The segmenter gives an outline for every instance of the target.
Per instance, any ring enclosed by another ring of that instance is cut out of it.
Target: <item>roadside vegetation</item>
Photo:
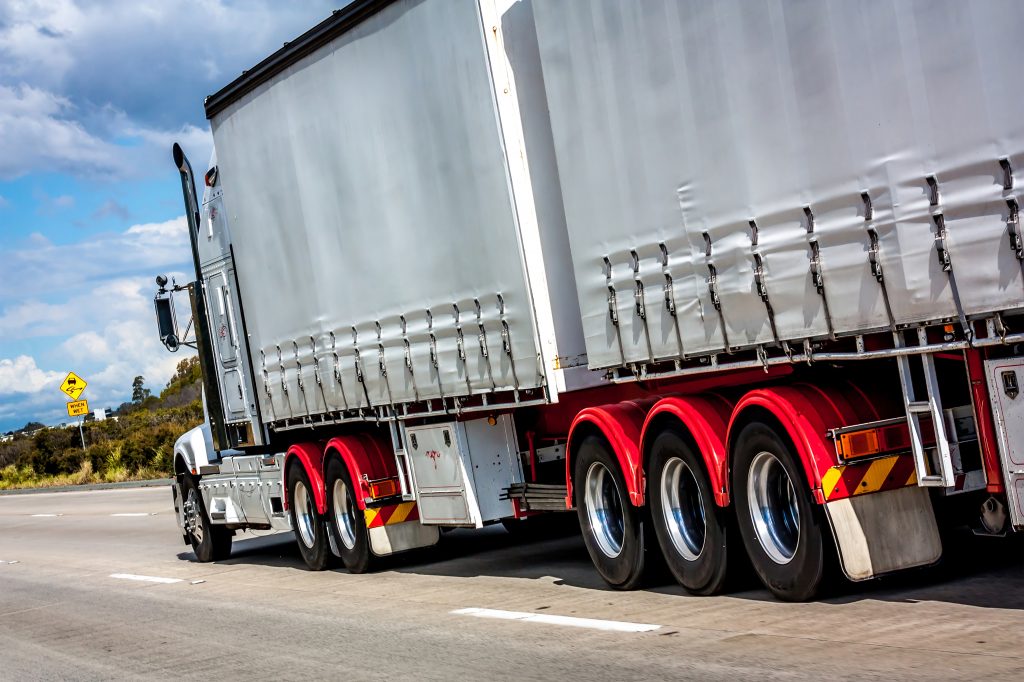
[[[105,420],[84,422],[85,449],[75,421],[66,427],[45,427],[32,421],[5,442],[0,443],[0,490],[20,488],[49,487],[169,477],[173,468],[173,444],[181,434],[202,422],[203,418],[200,396],[200,373],[198,359],[192,356],[178,364],[175,374],[157,397],[144,387],[144,377],[136,377],[132,387],[132,400],[123,404]]]

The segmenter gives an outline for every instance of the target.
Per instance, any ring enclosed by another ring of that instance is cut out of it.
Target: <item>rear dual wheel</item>
[[[727,546],[728,530],[725,512],[714,503],[714,493],[703,460],[680,431],[670,428],[658,434],[652,444],[649,465],[650,476],[647,491],[653,525],[667,566],[677,581],[690,592],[701,595],[715,594],[723,590],[727,575]]]
[[[584,541],[596,570],[612,588],[626,590],[636,588],[643,580],[648,560],[647,554],[649,541],[646,521],[642,510],[631,504],[619,465],[605,441],[597,436],[589,436],[580,445],[574,471],[577,511]]]
[[[337,457],[332,457],[327,466],[325,477],[327,493],[328,529],[339,552],[343,564],[351,573],[365,573],[371,568],[374,557],[371,553],[368,532],[362,511],[358,507],[356,493],[346,467]]]
[[[291,465],[288,474],[288,490],[289,510],[293,529],[301,555],[308,568],[314,571],[320,571],[329,567],[332,555],[329,544],[327,525],[323,516],[318,511],[311,482],[305,470],[300,463],[296,462]]]
[[[335,562],[331,544],[337,549],[343,564],[352,573],[365,573],[372,564],[368,533],[363,516],[357,505],[355,491],[346,468],[336,457],[329,460],[325,473],[326,499],[326,515],[318,511],[310,481],[305,469],[297,461],[289,470],[289,496],[292,525],[302,557],[310,570],[319,571],[330,567]]]
[[[754,422],[744,427],[736,440],[731,479],[736,524],[752,566],[763,584],[778,598],[787,601],[806,601],[817,595],[825,575],[827,551],[822,510],[815,504],[798,459],[787,440],[766,424]],[[702,460],[680,432],[670,429],[658,435],[652,447],[648,493],[654,530],[668,566],[679,583],[695,594],[714,594],[724,587],[728,572],[728,532],[730,525],[726,512],[714,505],[714,494]],[[574,470],[577,509],[585,545],[598,572],[611,587],[628,590],[639,585],[650,562],[644,510],[631,505],[618,462],[603,439],[591,435],[581,444]]]
[[[807,601],[817,594],[825,574],[826,544],[823,529],[822,511],[814,502],[797,457],[788,442],[764,423],[754,422],[744,427],[737,438],[733,462],[732,487],[738,526],[751,563],[764,585],[778,598],[787,601]]]

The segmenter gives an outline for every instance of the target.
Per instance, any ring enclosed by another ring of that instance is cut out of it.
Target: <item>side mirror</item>
[[[176,317],[174,311],[172,295],[168,293],[158,293],[154,298],[154,302],[157,319],[159,337],[161,341],[169,351],[174,352],[179,349],[180,343],[177,331]]]

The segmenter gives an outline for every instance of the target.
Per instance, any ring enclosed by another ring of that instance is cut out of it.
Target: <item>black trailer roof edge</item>
[[[205,99],[205,118],[211,119],[228,106],[301,59],[355,27],[397,0],[355,0],[342,9],[336,10],[328,18],[288,43],[265,59],[246,71],[222,89]]]

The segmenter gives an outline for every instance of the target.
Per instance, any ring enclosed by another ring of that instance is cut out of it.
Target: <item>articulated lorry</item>
[[[782,600],[810,600],[833,565],[854,582],[937,562],[945,525],[958,524],[992,536],[1024,530],[1024,241],[1019,215],[1024,146],[1023,5],[1013,2],[707,2],[589,0],[356,0],[246,72],[204,102],[215,144],[214,159],[198,176],[177,145],[196,279],[180,286],[160,277],[155,309],[167,348],[195,345],[202,364],[207,425],[183,435],[175,446],[174,499],[184,540],[202,562],[228,557],[235,530],[292,530],[308,568],[369,571],[380,557],[437,543],[440,529],[503,523],[515,529],[543,514],[576,513],[594,567],[612,588],[632,589],[662,560],[687,591],[711,595],[724,589],[730,566],[747,559],[767,588]],[[180,339],[171,296],[188,292],[195,339]]]

